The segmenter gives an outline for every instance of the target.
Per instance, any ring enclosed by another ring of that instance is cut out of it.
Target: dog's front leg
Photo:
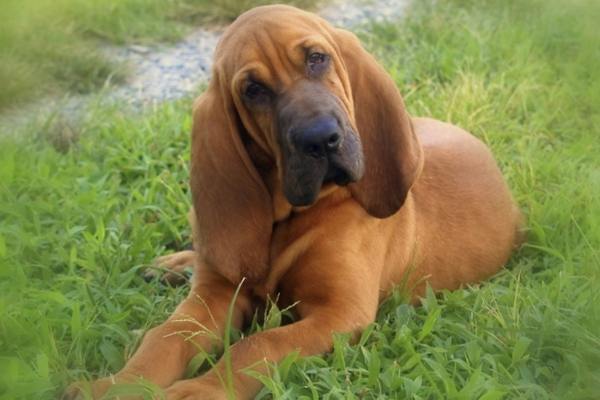
[[[254,397],[261,387],[260,382],[248,374],[248,369],[260,374],[267,374],[268,362],[277,363],[290,353],[297,350],[304,356],[324,353],[332,348],[334,332],[357,334],[375,319],[378,302],[378,281],[372,271],[352,271],[352,262],[340,263],[341,270],[330,264],[325,269],[322,262],[314,263],[314,268],[303,269],[293,277],[285,276],[286,285],[292,288],[292,299],[300,301],[296,307],[300,319],[295,323],[258,333],[243,339],[230,348],[230,371],[224,358],[210,371],[200,377],[177,382],[166,390],[167,400],[226,399],[228,390],[238,399],[249,399]],[[232,379],[228,388],[228,371]]]
[[[195,272],[193,288],[188,296],[166,322],[148,331],[138,349],[122,370],[113,376],[96,381],[90,384],[76,383],[70,386],[64,394],[63,399],[75,399],[84,398],[83,393],[91,385],[91,397],[98,400],[114,383],[123,383],[134,382],[140,378],[148,380],[161,387],[167,387],[182,376],[191,358],[201,350],[207,352],[222,347],[222,340],[227,318],[229,305],[233,298],[236,287],[214,272],[200,266]],[[241,327],[244,312],[248,312],[250,301],[245,293],[240,293],[237,298],[231,322],[236,329]]]

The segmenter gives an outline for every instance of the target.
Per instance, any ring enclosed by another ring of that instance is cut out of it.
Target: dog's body
[[[320,200],[310,208],[292,211],[283,204],[279,212],[282,218],[275,228],[271,244],[271,268],[264,284],[254,286],[256,291],[272,295],[279,290],[284,299],[289,298],[290,302],[307,301],[294,293],[304,286],[302,282],[318,281],[324,286],[330,281],[345,281],[349,284],[343,293],[330,295],[348,301],[348,293],[355,293],[357,287],[379,293],[378,301],[387,296],[392,288],[403,283],[410,289],[414,301],[422,294],[426,281],[434,289],[455,289],[464,284],[478,282],[492,275],[505,263],[518,240],[517,231],[519,212],[512,201],[508,190],[492,156],[484,144],[463,130],[432,119],[414,118],[413,125],[423,147],[425,160],[422,172],[412,188],[402,208],[396,214],[384,219],[373,218],[354,200],[348,190],[337,188],[324,189]],[[366,315],[374,316],[376,304],[371,304],[362,312]],[[303,273],[304,265],[315,262],[315,269]]]
[[[422,295],[427,281],[435,290],[452,289],[487,278],[499,270],[518,242],[519,213],[491,154],[484,144],[460,128],[430,119],[409,118],[392,81],[349,33],[334,29],[316,17],[288,6],[261,7],[239,18],[225,34],[216,55],[215,75],[211,85],[195,106],[192,154],[192,187],[195,213],[191,213],[195,250],[170,259],[174,266],[193,256],[195,266],[191,293],[167,322],[148,332],[140,348],[114,380],[126,382],[141,376],[165,388],[168,399],[225,398],[226,391],[219,377],[226,377],[224,361],[199,378],[179,381],[189,361],[200,347],[206,350],[221,343],[212,335],[197,334],[187,340],[174,332],[197,332],[200,326],[221,336],[225,328],[228,307],[238,284],[245,278],[233,309],[233,326],[240,327],[251,318],[256,305],[279,294],[282,304],[296,303],[297,322],[247,337],[231,348],[233,387],[238,397],[251,398],[260,388],[259,382],[242,371],[246,367],[264,373],[267,367],[261,360],[276,362],[298,348],[303,355],[323,353],[331,348],[333,331],[357,333],[374,320],[379,302],[397,285],[405,285],[414,300]],[[302,67],[294,67],[295,53],[288,46],[311,42]],[[297,21],[299,27],[262,39],[286,21]],[[100,396],[112,383],[108,378],[93,384],[94,396]],[[78,390],[69,390],[69,396],[76,396]]]

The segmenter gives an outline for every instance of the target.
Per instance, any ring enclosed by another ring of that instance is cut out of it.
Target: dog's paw
[[[141,400],[149,398],[158,399],[162,399],[162,389],[155,387],[151,387],[134,377],[126,378],[119,378],[112,376],[92,382],[76,382],[69,386],[63,393],[61,400],[124,400]]]
[[[227,400],[227,393],[218,385],[215,385],[210,383],[204,382],[202,378],[196,378],[194,379],[182,380],[175,383],[165,390],[166,400]]]
[[[69,386],[61,395],[60,400],[84,400],[86,397],[91,397],[91,393],[87,396],[86,395],[83,383],[79,383],[74,383]]]
[[[112,385],[112,381],[108,378],[105,378],[92,382],[79,381],[72,384],[64,391],[61,397],[61,400],[91,400],[100,399]]]
[[[196,253],[192,250],[186,250],[157,258],[154,262],[155,266],[147,269],[144,274],[144,279],[149,281],[159,277],[161,281],[170,285],[175,286],[183,284],[189,279],[185,272],[187,268],[195,266]]]

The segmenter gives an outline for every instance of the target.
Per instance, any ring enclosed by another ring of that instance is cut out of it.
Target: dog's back
[[[507,262],[512,250],[523,240],[520,234],[521,216],[504,179],[488,147],[472,135],[457,127],[431,119],[415,118],[413,124],[424,150],[424,165],[422,173],[412,189],[414,199],[416,219],[417,267],[435,289],[454,289],[463,284],[481,281],[498,271]]]

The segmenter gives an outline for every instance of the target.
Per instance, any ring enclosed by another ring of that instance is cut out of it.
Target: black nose
[[[341,143],[342,137],[337,120],[333,117],[326,116],[315,119],[296,129],[292,130],[292,140],[297,149],[306,154],[316,156],[323,156],[330,152],[337,150]]]

